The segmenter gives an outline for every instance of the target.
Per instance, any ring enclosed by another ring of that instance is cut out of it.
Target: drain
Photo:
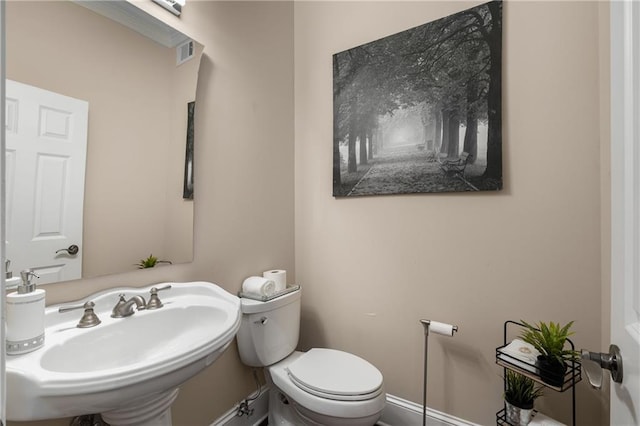
[[[100,414],[89,414],[85,415],[73,417],[70,423],[70,426],[109,426],[109,424],[105,422],[102,418]]]

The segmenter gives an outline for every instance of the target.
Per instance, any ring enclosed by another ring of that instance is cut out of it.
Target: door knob
[[[74,245],[71,245],[67,248],[60,249],[55,252],[56,254],[62,252],[67,252],[67,254],[71,255],[75,255],[79,252],[79,248],[77,245],[73,244]]]
[[[619,347],[612,344],[609,348],[609,353],[601,353],[591,352],[583,349],[581,352],[581,358],[584,369],[591,386],[597,389],[601,388],[602,382],[603,369],[609,370],[613,381],[617,383],[622,383],[623,375],[623,363]]]

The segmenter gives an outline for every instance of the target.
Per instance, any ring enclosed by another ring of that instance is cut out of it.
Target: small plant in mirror
[[[139,263],[135,264],[140,269],[152,268],[159,264],[169,264],[173,263],[171,261],[161,260],[151,254],[145,259],[141,259]]]

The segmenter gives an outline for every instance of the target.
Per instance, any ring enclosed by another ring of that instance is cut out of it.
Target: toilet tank
[[[241,325],[236,337],[241,360],[246,366],[261,367],[273,364],[285,358],[294,351],[298,343],[299,337],[300,319],[301,289],[292,292],[265,302],[245,298],[241,298],[241,308],[242,314]]]

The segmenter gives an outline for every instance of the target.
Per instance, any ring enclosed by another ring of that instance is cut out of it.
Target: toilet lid
[[[367,361],[350,353],[329,349],[313,348],[288,366],[287,371],[292,381],[300,388],[317,396],[338,400],[363,400],[372,398],[378,395],[382,390],[383,377],[379,370]]]

